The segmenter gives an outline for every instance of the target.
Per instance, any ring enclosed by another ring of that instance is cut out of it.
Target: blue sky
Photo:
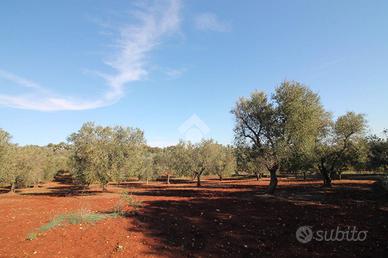
[[[63,141],[86,121],[92,121],[104,125],[123,125],[142,128],[149,144],[161,146],[175,143],[179,138],[194,137],[197,133],[182,131],[182,125],[188,120],[196,123],[204,137],[212,137],[223,143],[232,143],[233,116],[229,112],[239,96],[246,96],[256,88],[271,93],[282,80],[297,80],[308,85],[319,93],[325,107],[336,116],[349,111],[364,113],[368,119],[371,133],[379,133],[388,126],[388,1],[244,1],[238,5],[235,1],[178,0],[166,1],[45,1],[28,1],[8,0],[0,3],[0,127],[11,133],[16,144],[44,144]]]

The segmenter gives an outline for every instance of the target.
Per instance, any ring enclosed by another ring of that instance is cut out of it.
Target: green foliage
[[[174,152],[175,148],[171,147],[160,149],[155,153],[154,152],[153,161],[153,170],[155,174],[156,175],[161,176],[165,176],[169,177],[172,175],[177,174],[177,173],[174,166],[176,161],[174,156]]]
[[[0,170],[0,182],[7,182],[7,183],[13,180],[14,178],[12,174],[13,173],[10,173],[11,166],[10,161],[11,161],[10,157],[11,153],[10,154],[11,150],[12,147],[10,142],[11,138],[10,134],[4,130],[0,129],[0,165],[1,163]]]
[[[130,193],[126,191],[125,191],[121,194],[120,199],[122,200],[129,206],[134,208],[138,208],[142,206],[142,201],[138,200],[133,197],[132,193]]]
[[[362,114],[356,114],[353,112],[349,112],[344,115],[337,118],[338,119],[334,122],[327,123],[325,130],[322,130],[322,133],[316,142],[315,153],[316,164],[324,179],[324,185],[331,186],[331,180],[335,175],[339,173],[349,165],[356,160],[366,156],[365,139],[366,120]]]
[[[64,226],[68,224],[74,224],[95,223],[101,220],[117,216],[116,214],[108,213],[94,213],[82,211],[81,212],[73,213],[62,214],[57,216],[53,219],[47,223],[39,227],[37,231],[31,232],[27,235],[26,240],[33,240],[37,238],[41,233],[48,231],[56,227],[60,226]]]
[[[136,210],[141,207],[142,207],[142,201],[135,199],[132,194],[127,191],[125,191],[120,194],[120,198],[119,199],[116,203],[113,208],[113,213],[111,214],[117,214],[117,216],[127,216],[130,214],[128,210],[127,211],[127,207],[131,207],[135,209]]]
[[[238,172],[256,175],[259,180],[261,174],[270,172],[271,180],[269,192],[273,192],[277,183],[277,174],[280,169],[290,172],[320,171],[326,182],[330,182],[331,178],[345,170],[360,170],[365,169],[386,171],[388,167],[388,136],[384,139],[376,136],[365,138],[366,121],[363,115],[351,112],[339,117],[335,122],[322,106],[318,95],[300,83],[285,81],[277,88],[271,97],[262,92],[256,91],[246,98],[240,98],[232,112],[236,118],[235,133],[235,147],[224,146],[210,139],[194,144],[188,142],[180,141],[177,145],[164,148],[155,148],[146,146],[143,132],[139,129],[119,126],[111,127],[98,126],[93,123],[85,123],[78,132],[74,133],[68,138],[69,144],[62,143],[43,146],[18,146],[11,143],[11,135],[0,128],[0,183],[11,185],[11,192],[17,187],[33,186],[52,179],[59,172],[70,171],[76,183],[86,186],[98,182],[104,189],[109,182],[122,182],[132,177],[148,180],[158,177],[167,177],[167,183],[171,176],[185,177],[190,175],[200,186],[202,175],[217,175],[220,179]],[[133,200],[126,200],[124,204],[136,206]]]
[[[281,141],[286,141],[280,145],[285,146],[287,153],[285,153],[287,158],[292,153],[305,154],[313,151],[317,137],[327,122],[329,116],[320,102],[319,96],[307,87],[297,82],[289,82],[284,82],[277,88],[273,98],[276,104],[276,119],[281,120],[281,129],[282,137]]]
[[[256,149],[249,146],[248,146],[240,144],[241,145],[237,145],[234,151],[236,159],[237,171],[240,173],[246,173],[250,175],[254,175],[259,180],[263,174],[264,174],[268,171],[266,167],[265,166],[265,162],[259,154],[254,150]]]
[[[31,232],[30,234],[29,232],[26,238],[26,239],[31,241],[37,238],[38,237],[38,233],[34,232]]]
[[[155,177],[156,172],[155,169],[155,154],[148,153],[144,153],[140,158],[140,165],[138,171],[138,178],[140,179],[144,179],[147,181]]]
[[[265,93],[257,91],[253,92],[249,98],[240,98],[232,112],[235,116],[236,121],[235,130],[235,140],[237,144],[246,145],[254,149],[255,153],[261,158],[271,175],[271,182],[268,191],[273,194],[277,184],[277,172],[280,168],[281,164],[294,153],[308,153],[314,148],[315,140],[324,124],[327,115],[322,106],[318,95],[305,86],[297,82],[284,81],[276,90],[272,98],[268,98]]]
[[[141,158],[144,151],[145,141],[143,132],[139,129],[119,127],[107,127],[97,126],[93,123],[85,123],[80,130],[69,137],[69,140],[72,144],[71,164],[73,174],[77,182],[84,185],[88,185],[94,182],[99,182],[104,189],[108,182],[112,181],[120,182],[136,174],[141,166],[142,162]]]
[[[48,146],[43,149],[45,149],[46,161],[44,169],[44,174],[43,176],[45,181],[51,181],[54,177],[59,171],[70,171],[69,162],[70,150],[70,146],[65,143],[61,142],[63,143],[56,144],[52,144],[46,145]]]
[[[195,178],[197,178],[197,186],[200,186],[200,180],[201,176],[210,174],[213,172],[215,161],[217,158],[217,147],[216,143],[212,140],[202,140],[202,141],[194,145],[192,149],[190,149],[191,153],[191,157],[190,170]]]
[[[192,154],[194,146],[189,142],[179,141],[179,143],[173,147],[169,147],[169,148],[171,167],[177,176],[188,176],[192,175]]]
[[[388,136],[387,134],[385,138],[381,138],[375,135],[368,138],[367,141],[368,146],[369,150],[367,157],[366,167],[368,170],[383,171],[388,171]]]
[[[44,147],[29,145],[21,147],[10,143],[10,135],[4,131],[0,129],[0,161],[2,165],[0,168],[0,182],[4,182],[11,185],[11,192],[17,187],[24,187],[38,184],[39,182],[52,180],[53,176],[60,170],[67,170],[67,165],[68,153],[65,151],[54,150],[54,145]]]
[[[217,174],[220,179],[221,180],[226,177],[232,175],[236,170],[236,157],[235,159],[233,148],[229,146],[224,147],[224,146],[220,144],[216,144],[214,149],[213,150],[215,153],[215,158],[213,162],[211,163],[213,164],[212,173]]]
[[[197,144],[191,145],[187,145],[189,146],[186,150],[188,153],[187,157],[191,157],[183,164],[188,166],[188,171],[190,171],[193,177],[193,178],[197,178],[197,186],[201,186],[201,176],[214,174],[218,175],[221,179],[225,176],[233,173],[236,167],[235,159],[233,155],[233,151],[229,147],[224,147],[213,140],[212,139],[208,140],[203,140]]]
[[[11,136],[9,133],[0,128],[0,149],[1,147],[0,151],[1,151],[0,153],[2,153],[4,147],[5,147],[10,144]]]

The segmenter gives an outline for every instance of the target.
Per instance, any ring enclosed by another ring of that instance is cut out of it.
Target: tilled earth
[[[0,194],[0,257],[388,257],[388,195],[371,180],[347,180],[335,181],[332,189],[321,188],[321,182],[313,180],[303,181],[284,179],[280,180],[278,190],[274,196],[266,195],[265,190],[269,182],[265,179],[259,182],[253,179],[220,181],[208,178],[199,189],[190,182],[176,182],[169,185],[162,183],[143,184],[134,182],[123,185],[109,185],[109,193],[102,193],[97,187],[85,192],[78,192],[68,185],[56,183],[50,183],[38,188],[25,189],[17,194]],[[34,240],[26,240],[26,235],[60,214],[83,211],[104,212],[112,210],[119,198],[119,193],[124,190],[130,191],[136,199],[143,201],[143,206],[128,217],[111,218],[91,224],[67,225],[54,228],[44,233]],[[320,241],[313,239],[307,243],[298,242],[295,231],[301,226],[309,226],[315,235],[317,231],[345,230],[367,231],[365,241]]]

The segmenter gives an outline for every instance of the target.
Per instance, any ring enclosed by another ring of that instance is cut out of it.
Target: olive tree
[[[201,176],[213,174],[217,174],[217,171],[221,171],[218,173],[223,173],[222,170],[227,169],[231,169],[226,167],[230,165],[225,163],[230,161],[222,161],[222,146],[211,139],[203,139],[202,141],[193,145],[189,150],[190,155],[191,159],[190,166],[190,170],[193,176],[193,178],[197,180],[197,186],[200,187],[201,185]]]
[[[240,98],[232,111],[235,117],[236,122],[235,129],[235,137],[237,142],[244,142],[253,148],[259,153],[266,167],[270,174],[270,183],[268,189],[268,193],[273,194],[277,185],[277,174],[280,169],[282,161],[288,157],[292,152],[302,152],[311,150],[314,145],[317,136],[321,130],[324,119],[326,113],[321,105],[319,96],[307,87],[297,82],[284,81],[276,90],[270,99],[264,92],[254,91],[249,98]]]
[[[388,171],[388,130],[384,130],[385,136],[385,138],[374,135],[370,136],[367,141],[368,145],[367,163],[366,165],[369,170],[384,171]]]
[[[140,129],[117,126],[112,129],[112,139],[109,143],[109,147],[107,149],[109,150],[110,164],[111,169],[112,179],[117,182],[121,182],[133,176],[139,176],[140,170],[142,168],[146,154],[144,134]],[[152,159],[152,156],[147,159]]]
[[[8,157],[7,153],[8,155],[9,148],[11,144],[10,142],[11,138],[11,135],[7,132],[0,128],[0,163],[1,161],[2,166],[0,166],[0,175],[1,175],[5,172],[6,168],[3,165],[4,164],[6,163]]]
[[[170,151],[171,165],[174,172],[177,176],[191,176],[194,180],[194,173],[192,173],[192,166],[193,162],[192,157],[194,146],[194,145],[189,142],[187,142],[180,140],[179,143],[174,146],[170,147],[169,146]]]
[[[145,179],[147,184],[148,184],[149,180],[155,176],[155,154],[149,153],[144,153],[141,157],[140,165],[138,173],[140,179]]]
[[[0,130],[0,182],[9,184],[11,186],[9,191],[14,192],[15,190],[15,186],[16,176],[14,172],[15,172],[12,168],[12,158],[11,160],[13,146],[12,146],[10,141],[11,139],[11,135],[7,132],[1,129]]]
[[[236,143],[235,154],[237,169],[236,171],[246,173],[250,175],[254,175],[257,180],[259,181],[262,176],[267,169],[266,168],[264,164],[264,162],[259,153],[253,148],[240,143]]]
[[[21,147],[14,145],[10,145],[7,151],[6,161],[3,165],[4,170],[2,174],[2,181],[11,184],[11,192],[14,192],[16,188],[19,188],[29,186],[37,186],[41,181],[45,180],[45,168],[47,164],[47,157],[43,148],[38,146],[34,146],[30,145]]]
[[[144,135],[141,130],[127,127],[107,127],[97,126],[93,123],[89,123],[84,124],[78,132],[71,135],[68,140],[72,145],[71,161],[73,174],[77,182],[84,185],[88,185],[94,182],[99,182],[104,190],[106,190],[106,185],[113,180],[119,182],[137,173],[141,165],[141,159],[145,144]]]
[[[354,152],[361,146],[361,141],[363,141],[366,127],[366,121],[363,115],[352,112],[349,112],[344,115],[337,118],[335,122],[328,123],[325,129],[321,135],[315,147],[316,161],[317,166],[322,176],[323,180],[324,186],[331,187],[331,179],[340,172],[343,167],[347,165],[354,156]]]
[[[62,142],[63,143],[55,144],[51,143],[44,147],[42,147],[45,157],[44,175],[43,176],[44,180],[48,181],[52,180],[57,173],[61,171],[66,172],[70,170],[69,165],[70,146]]]
[[[175,169],[175,165],[179,166],[183,164],[179,163],[178,164],[178,160],[176,160],[175,154],[176,150],[172,145],[171,147],[167,147],[159,150],[154,154],[154,169],[156,174],[160,176],[165,176],[166,178],[166,183],[170,185],[170,177],[175,174],[177,174]]]
[[[15,148],[13,154],[13,160],[15,172],[18,176],[16,182],[18,187],[37,186],[41,181],[45,180],[45,169],[47,165],[48,158],[45,149],[41,147],[32,145],[26,145],[28,146],[19,147]]]
[[[56,154],[52,152],[50,148],[30,145],[24,146],[18,146],[10,143],[10,135],[4,131],[0,129],[0,160],[1,164],[0,169],[0,181],[10,185],[10,191],[14,192],[17,187],[35,186],[39,184],[40,182],[52,179],[53,174],[55,174],[60,163],[57,159]]]
[[[236,168],[236,157],[235,159],[233,148],[229,146],[224,146],[220,144],[216,144],[217,147],[215,149],[217,158],[214,160],[212,172],[210,173],[214,173],[219,177],[220,181],[223,180],[224,177],[232,175],[235,172]]]

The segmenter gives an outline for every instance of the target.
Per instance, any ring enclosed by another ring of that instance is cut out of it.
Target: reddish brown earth
[[[86,193],[72,192],[70,186],[56,183],[45,184],[42,188],[26,189],[17,194],[0,194],[0,257],[388,257],[388,195],[380,189],[371,180],[349,180],[335,181],[332,189],[320,188],[321,181],[312,181],[280,180],[279,188],[275,196],[266,195],[264,190],[269,181],[241,180],[225,180],[221,182],[208,178],[201,188],[196,188],[193,183],[176,183],[168,186],[162,183],[143,184],[135,183],[119,186],[109,186],[109,193],[102,193],[96,187]],[[112,218],[92,224],[61,226],[48,231],[33,241],[26,240],[26,235],[60,214],[85,210],[104,212],[111,210],[123,189],[128,189],[137,198],[144,201],[143,206],[138,213],[126,218]],[[306,244],[299,243],[294,236],[297,228],[303,225],[313,226],[313,230],[329,230],[349,226],[368,231],[367,239],[362,242],[319,242],[314,240]],[[118,245],[124,248],[120,251],[116,250]]]

